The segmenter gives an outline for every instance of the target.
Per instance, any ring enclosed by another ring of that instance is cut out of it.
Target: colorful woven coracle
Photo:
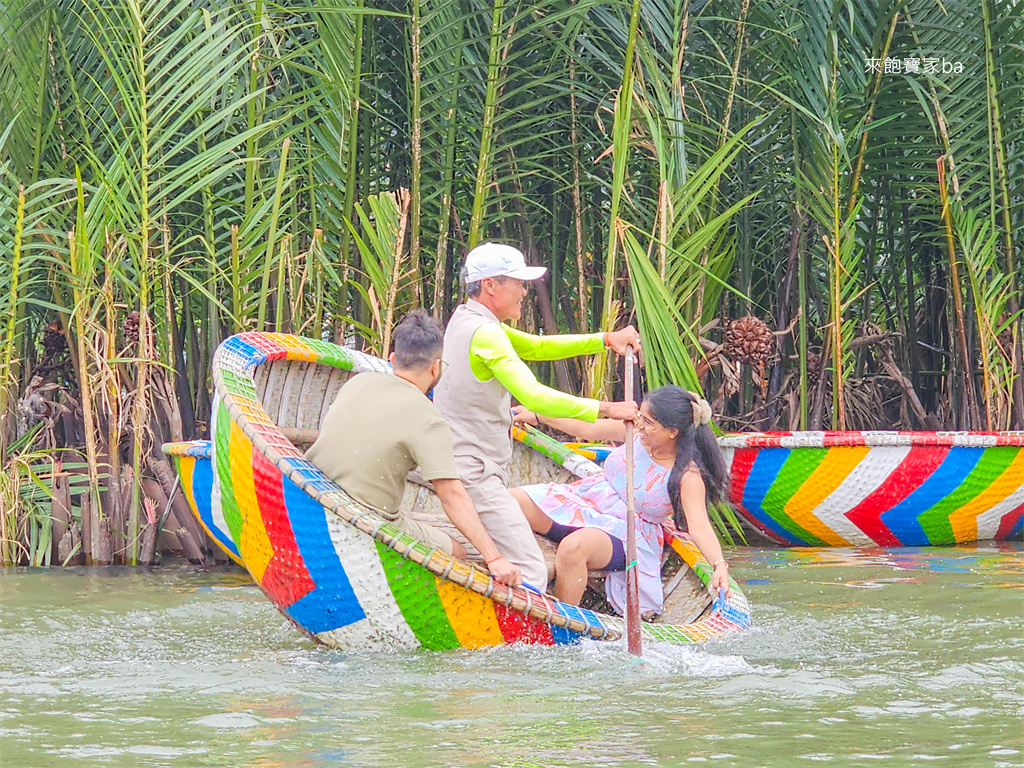
[[[175,457],[189,504],[217,542],[243,564],[277,608],[316,641],[338,648],[474,648],[511,643],[566,644],[584,637],[613,641],[623,636],[623,619],[558,602],[553,598],[496,583],[482,566],[457,560],[403,533],[371,509],[356,502],[305,458],[289,437],[316,430],[339,388],[354,372],[390,370],[382,360],[328,343],[286,335],[249,332],[229,338],[218,348],[213,363],[212,444],[187,443],[164,446],[167,453]],[[712,603],[691,623],[679,626],[645,622],[643,632],[647,639],[681,643],[700,641],[749,626],[749,606],[743,593],[734,584],[732,598]],[[596,465],[542,434],[524,436],[538,462],[582,477],[600,471]],[[672,543],[706,592],[712,569],[690,540],[679,538]]]
[[[743,516],[772,540],[785,545],[812,546],[841,546],[860,545],[903,546],[944,545],[1019,536],[1024,522],[1024,432],[983,433],[903,432],[799,432],[727,435],[718,439],[730,465],[730,499]]]

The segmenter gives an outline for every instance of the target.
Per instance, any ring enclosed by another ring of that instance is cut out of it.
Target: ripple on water
[[[260,725],[260,720],[249,714],[236,712],[234,713],[227,713],[210,715],[194,720],[195,724],[200,726],[218,729],[228,729],[233,730],[254,728]]]
[[[752,596],[755,630],[695,647],[648,643],[641,663],[615,645],[587,642],[574,647],[519,647],[454,652],[340,653],[311,645],[240,576],[163,572],[110,578],[0,573],[0,703],[0,765],[216,766],[550,766],[715,764],[788,768],[806,761],[838,766],[899,765],[935,761],[957,767],[1022,765],[1020,721],[1024,681],[1019,591],[998,586],[1022,582],[1018,554],[961,552],[907,553],[880,550],[867,554],[730,553]]]

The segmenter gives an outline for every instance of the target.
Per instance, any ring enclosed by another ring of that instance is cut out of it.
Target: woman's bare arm
[[[625,438],[625,422],[615,419],[598,419],[593,423],[571,418],[562,418],[542,417],[522,406],[515,406],[513,410],[514,414],[514,423],[535,426],[542,424],[583,440],[592,441],[608,441],[623,442]]]
[[[717,593],[720,588],[724,588],[727,596],[731,597],[731,588],[728,576],[728,568],[719,542],[711,523],[707,512],[706,491],[702,476],[692,464],[690,469],[684,472],[680,484],[680,500],[690,537],[713,567],[712,589]]]

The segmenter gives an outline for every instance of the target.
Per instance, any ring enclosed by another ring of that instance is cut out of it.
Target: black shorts
[[[605,571],[622,571],[626,570],[625,546],[623,541],[601,530],[609,539],[612,546],[612,554],[608,563],[602,567]],[[551,528],[543,536],[556,543],[560,543],[565,537],[582,528],[552,522]]]

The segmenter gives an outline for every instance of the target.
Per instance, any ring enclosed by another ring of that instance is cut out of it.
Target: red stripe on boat
[[[282,473],[261,453],[253,450],[253,477],[259,509],[268,538],[273,549],[273,555],[263,575],[261,586],[279,609],[287,608],[316,588],[298,548],[288,517],[284,498]]]
[[[497,603],[494,606],[497,619],[504,641],[509,644],[517,642],[527,644],[554,645],[554,640],[550,626],[541,621]]]
[[[267,338],[263,333],[255,332],[247,332],[240,335],[246,342],[267,355],[267,360],[271,361],[283,359],[287,356],[288,350],[278,343]]]
[[[899,546],[903,543],[881,522],[881,515],[900,503],[918,488],[929,477],[948,455],[948,449],[933,446],[912,448],[897,468],[863,501],[847,513],[845,516],[880,546]]]
[[[758,515],[750,513],[742,503],[746,483],[760,448],[735,448],[729,475],[730,490],[729,495],[730,500],[749,522],[755,526],[763,535],[782,545],[787,546],[792,543],[782,537],[763,522]],[[778,447],[776,443],[770,447]]]
[[[746,484],[752,467],[757,457],[759,449],[753,448],[736,448],[734,452],[730,473],[730,499],[737,507],[741,507]]]
[[[1002,517],[998,530],[993,538],[996,540],[1006,540],[1015,527],[1024,513],[1024,503]]]

